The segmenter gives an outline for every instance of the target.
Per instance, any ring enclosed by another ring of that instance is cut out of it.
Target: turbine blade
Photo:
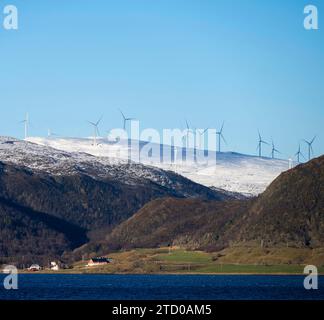
[[[118,109],[120,112],[124,120],[127,118],[125,116],[121,109]]]
[[[258,134],[260,142],[262,139],[261,135],[258,129]]]
[[[97,127],[102,120],[103,118],[103,114],[97,122],[96,121],[96,125]]]
[[[267,145],[271,145],[267,142],[262,140],[260,142]]]
[[[220,133],[222,133],[224,126],[225,121],[223,121],[221,128]]]
[[[220,135],[225,144],[227,145],[227,143],[222,133],[220,133]]]
[[[304,139],[303,140],[306,144],[310,145],[310,142]]]

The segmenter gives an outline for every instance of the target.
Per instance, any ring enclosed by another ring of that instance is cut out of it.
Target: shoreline
[[[142,275],[146,276],[153,275],[151,276],[173,275],[177,276],[198,275],[204,275],[209,276],[213,275],[218,276],[241,276],[239,275],[248,276],[306,276],[306,274],[302,273],[245,273],[170,273],[167,272],[163,273],[119,273],[97,272],[34,272],[23,271],[17,273],[19,274],[42,275],[114,275],[118,276],[125,275],[135,276]],[[318,273],[318,276],[324,276],[324,273]]]

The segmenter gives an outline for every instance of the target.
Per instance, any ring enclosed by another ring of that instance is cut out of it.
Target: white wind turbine
[[[259,157],[262,157],[262,144],[269,145],[269,143],[263,140],[259,131],[258,132],[259,139],[257,149],[259,152]]]
[[[275,157],[275,153],[280,153],[278,154],[282,153],[277,149],[276,148],[273,139],[272,141],[272,145],[271,156],[273,160]]]
[[[313,150],[312,145],[316,138],[316,137],[315,135],[311,141],[308,141],[304,139],[303,141],[307,144],[308,148],[308,160],[312,159],[311,158],[312,153],[313,155]]]
[[[295,156],[297,156],[297,162],[300,163],[300,156],[302,156],[305,160],[305,157],[301,151],[301,146],[299,142],[299,147],[297,152],[296,152]]]
[[[217,133],[216,131],[216,135],[218,135],[218,152],[221,152],[221,139],[223,140],[226,145],[227,143],[224,137],[223,132],[224,124],[225,122],[223,121],[221,128]]]
[[[97,146],[97,139],[100,134],[99,129],[98,127],[103,117],[102,115],[98,121],[94,123],[95,122],[88,121],[89,124],[93,126],[94,134],[93,140],[94,139],[93,143],[95,143],[92,145]]]
[[[185,120],[186,124],[186,146],[188,150],[189,148],[189,136],[190,132],[194,134],[195,136],[195,134],[194,130],[191,129],[187,120]],[[186,153],[188,152],[187,150]]]
[[[203,147],[204,150],[204,146],[202,144],[203,140],[202,142],[202,138],[208,130],[210,128],[205,128],[207,129],[198,130],[199,140],[199,148]]]
[[[28,138],[29,122],[29,115],[30,114],[26,113],[25,118],[24,120],[19,123],[23,123],[24,125],[24,139],[27,139]]]
[[[137,120],[134,118],[129,118],[125,116],[121,109],[119,109],[120,114],[121,113],[123,120],[123,129],[126,130],[126,127],[127,121]]]

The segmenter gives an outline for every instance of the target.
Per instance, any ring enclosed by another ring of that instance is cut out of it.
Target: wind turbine
[[[189,133],[192,132],[195,136],[195,132],[191,129],[187,120],[185,118],[186,128],[187,130],[186,135],[186,139],[187,149],[189,149]]]
[[[224,125],[224,121],[223,121],[220,131],[216,132],[216,135],[218,135],[218,152],[221,152],[221,138],[225,143],[226,145],[227,143],[224,137],[223,132]]]
[[[197,133],[199,133],[199,130],[197,130],[196,126],[193,126],[191,130],[192,134],[193,132],[194,142],[194,161],[196,161],[197,157]]]
[[[24,123],[24,136],[26,140],[28,137],[29,121],[29,115],[30,114],[26,113],[25,118],[24,120],[19,123]]]
[[[305,158],[301,151],[301,147],[299,143],[299,147],[297,153],[294,155],[297,156],[297,162],[300,163],[300,156],[302,156],[305,160]]]
[[[94,132],[94,146],[97,146],[97,138],[100,134],[98,126],[101,121],[103,117],[102,115],[99,120],[96,123],[88,121],[89,124],[93,126]]]
[[[316,138],[316,137],[315,135],[311,141],[308,141],[304,139],[304,141],[308,146],[308,160],[312,159],[311,158],[311,153],[313,153],[313,150],[312,145],[314,141]]]
[[[281,152],[275,148],[275,146],[273,140],[272,141],[272,148],[271,155],[273,160],[276,152],[280,154]]]
[[[124,114],[120,108],[119,110],[122,116],[123,120],[123,129],[126,130],[126,127],[127,121],[136,120],[135,118],[127,118]]]
[[[262,157],[262,144],[270,145],[268,144],[270,143],[268,143],[262,139],[260,132],[258,131],[259,140],[257,150],[259,150],[259,157]]]
[[[207,128],[201,131],[198,131],[199,137],[199,147],[201,147],[202,141],[201,140],[203,136],[208,130],[210,128]],[[204,145],[203,148],[204,150]]]

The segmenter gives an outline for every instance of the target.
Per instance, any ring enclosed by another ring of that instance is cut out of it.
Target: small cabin
[[[30,271],[34,271],[32,272],[39,271],[41,270],[41,267],[37,264],[33,264],[27,269]]]
[[[52,271],[58,271],[60,268],[58,263],[54,261],[53,261],[49,264],[51,265],[50,268]]]
[[[88,262],[87,266],[91,267],[92,266],[96,266],[105,265],[110,263],[110,259],[103,257],[94,257],[96,258],[91,258]]]
[[[17,268],[15,266],[11,265],[5,265],[2,269],[2,273],[7,274],[11,274],[12,272],[16,272],[17,270]]]

